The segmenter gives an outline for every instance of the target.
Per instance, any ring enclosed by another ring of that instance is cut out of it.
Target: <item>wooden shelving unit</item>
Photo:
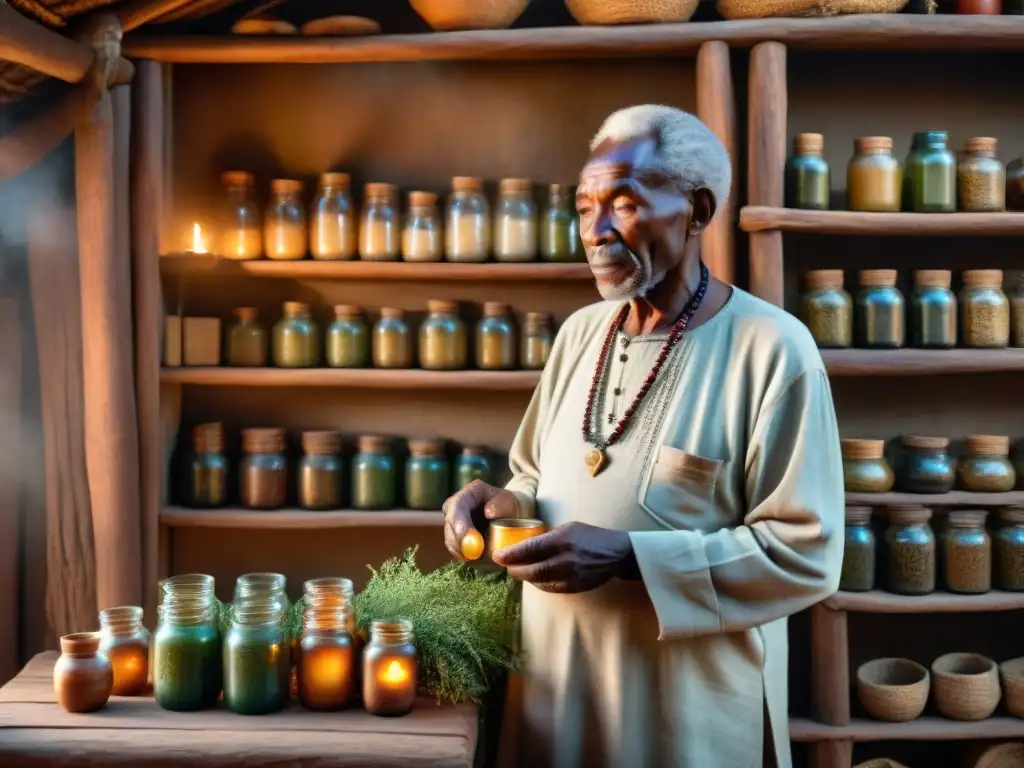
[[[438,528],[444,526],[444,517],[440,511],[397,510],[379,511],[348,510],[314,511],[295,509],[264,511],[231,508],[204,510],[170,506],[162,510],[160,520],[162,524],[174,528],[208,528],[262,530],[323,530],[341,528]]]
[[[833,611],[900,614],[923,613],[961,613],[992,612],[1024,609],[1024,593],[995,591],[979,595],[965,595],[939,591],[924,596],[907,596],[893,594],[879,590],[861,593],[839,592],[824,601],[821,606]]]
[[[1024,213],[1009,212],[984,213],[925,214],[904,212],[896,213],[876,213],[838,210],[818,211],[758,206],[744,206],[740,212],[739,227],[746,232],[778,231],[830,235],[875,236],[902,236],[987,237],[1024,235]]]
[[[160,383],[211,386],[304,388],[313,387],[356,388],[382,390],[462,390],[496,392],[521,391],[533,391],[540,379],[540,371],[432,371],[416,369],[403,370],[314,368],[304,369],[209,367],[166,367],[161,369]]]
[[[985,508],[1020,505],[1024,504],[1024,491],[1014,491],[1002,493],[983,493],[960,491],[953,491],[940,494],[918,494],[897,492],[879,493],[846,493],[846,503],[850,505],[877,507],[896,505],[920,505],[928,507],[981,507]]]
[[[962,374],[992,372],[1024,372],[1024,349],[963,349],[941,350],[909,349],[885,350],[857,349],[825,349],[820,351],[829,373],[832,377],[874,376],[898,377],[949,374]]]
[[[803,718],[792,718],[790,725],[790,736],[794,742],[827,743],[839,743],[893,741],[954,741],[996,739],[1018,739],[1024,736],[1024,720],[1006,716],[994,716],[982,721],[970,722],[956,721],[934,716],[922,716],[915,720],[903,723],[889,723],[866,719],[853,719],[846,726],[830,726]]]

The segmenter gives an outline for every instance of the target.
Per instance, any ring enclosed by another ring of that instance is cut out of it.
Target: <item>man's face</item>
[[[607,300],[623,300],[644,296],[661,282],[669,271],[678,266],[683,257],[693,215],[693,205],[674,180],[657,171],[656,143],[652,136],[619,143],[606,142],[596,148],[581,172],[576,199],[583,245],[600,294]]]

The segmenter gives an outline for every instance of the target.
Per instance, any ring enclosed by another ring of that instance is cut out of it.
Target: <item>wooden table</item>
[[[7,768],[86,766],[131,766],[135,768],[254,766],[336,768],[468,768],[473,765],[477,744],[478,710],[472,705],[440,706],[432,700],[421,700],[412,714],[403,718],[377,718],[359,710],[336,713],[310,713],[295,705],[275,715],[250,717],[236,715],[222,708],[192,714],[162,711],[151,697],[112,697],[104,709],[94,714],[66,714],[55,702],[52,686],[52,671],[57,652],[37,654],[12,681],[0,690],[0,766]]]

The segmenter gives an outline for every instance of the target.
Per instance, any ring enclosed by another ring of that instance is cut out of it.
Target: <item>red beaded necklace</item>
[[[612,322],[601,349],[583,417],[582,439],[595,446],[585,455],[585,463],[592,477],[596,477],[608,464],[606,449],[620,439],[624,431],[653,385],[669,354],[681,338],[690,321],[702,302],[708,287],[709,273],[702,261],[700,267],[701,278],[697,290],[690,299],[679,318],[672,326],[653,367],[623,416],[606,439],[601,440],[596,429],[592,429],[594,408],[600,383],[606,371],[610,351],[617,333],[624,326],[631,305],[625,304]]]

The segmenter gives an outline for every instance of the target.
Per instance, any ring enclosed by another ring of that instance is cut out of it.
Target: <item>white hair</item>
[[[730,158],[719,138],[698,118],[682,110],[662,105],[638,105],[616,111],[606,119],[590,145],[591,151],[606,140],[620,142],[644,136],[654,136],[657,146],[657,154],[664,169],[673,176],[678,177],[685,192],[690,192],[699,187],[705,187],[713,193],[717,210],[721,209],[730,192],[732,176]]]

